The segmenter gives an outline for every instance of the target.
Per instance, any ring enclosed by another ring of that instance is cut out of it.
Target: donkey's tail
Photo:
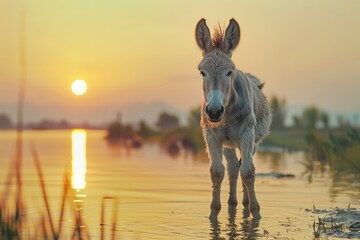
[[[255,83],[255,84],[260,90],[264,87],[265,83],[263,81],[263,83],[254,75],[250,73],[245,73],[246,76]]]

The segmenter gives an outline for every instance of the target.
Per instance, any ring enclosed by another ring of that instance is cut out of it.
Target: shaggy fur
[[[254,218],[260,218],[260,206],[256,198],[254,186],[255,174],[255,169],[252,158],[257,144],[268,134],[272,116],[267,99],[261,90],[264,84],[252,74],[244,73],[236,68],[231,59],[232,52],[238,44],[240,39],[240,28],[235,20],[231,19],[224,35],[220,28],[212,38],[204,18],[196,25],[196,40],[203,53],[203,58],[198,67],[203,77],[203,85],[204,101],[201,113],[201,125],[204,138],[211,163],[210,172],[213,185],[213,198],[210,206],[211,210],[210,219],[216,219],[221,208],[220,197],[221,184],[224,177],[225,168],[221,161],[223,153],[227,161],[227,169],[230,185],[229,206],[237,206],[236,188],[239,171],[242,179],[244,191],[243,201],[245,216],[252,214]],[[241,160],[236,156],[235,148],[241,149]]]

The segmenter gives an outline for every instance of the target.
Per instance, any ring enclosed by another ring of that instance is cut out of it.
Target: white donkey
[[[242,179],[243,187],[243,204],[245,217],[249,216],[249,210],[255,219],[260,219],[260,206],[256,198],[254,187],[255,175],[255,169],[252,158],[256,146],[268,133],[272,117],[268,102],[261,90],[263,86],[255,76],[244,73],[236,68],[231,58],[232,52],[238,44],[240,39],[240,28],[237,22],[232,18],[224,34],[220,28],[215,30],[214,36],[212,37],[204,19],[200,19],[196,27],[196,41],[202,52],[203,58],[198,67],[203,78],[203,84],[204,102],[202,107],[201,126],[211,164],[210,171],[213,187],[210,219],[216,220],[221,208],[220,197],[221,184],[223,180],[225,169],[222,163],[222,152],[227,160],[227,168],[230,186],[230,193],[228,201],[229,207],[237,206],[236,188],[239,171]],[[241,158],[239,162],[234,147],[240,148]]]

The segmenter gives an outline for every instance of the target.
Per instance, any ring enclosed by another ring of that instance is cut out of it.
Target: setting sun
[[[72,84],[71,87],[72,92],[76,95],[82,95],[86,93],[87,89],[87,85],[85,81],[81,79],[77,79],[79,80],[75,80]]]

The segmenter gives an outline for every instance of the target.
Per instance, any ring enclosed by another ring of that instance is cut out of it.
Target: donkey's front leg
[[[237,193],[236,195],[237,189],[237,181],[239,173],[239,162],[236,155],[235,149],[231,148],[224,148],[223,152],[225,157],[227,161],[227,169],[229,180],[230,189],[228,203],[230,208],[230,206],[236,207],[238,203],[237,198]]]
[[[255,175],[255,169],[252,158],[255,147],[255,138],[253,129],[250,128],[244,132],[238,144],[241,152],[241,158],[242,162],[240,168],[240,173],[243,183],[247,190],[249,201],[249,208],[252,215],[255,219],[261,218],[260,211],[260,206],[257,200],[254,187]]]
[[[223,180],[224,176],[225,168],[222,162],[222,142],[217,139],[216,135],[208,131],[205,135],[206,139],[207,150],[211,163],[210,172],[212,183],[212,201],[210,206],[211,212],[209,218],[212,220],[216,220],[217,216],[221,209],[220,194],[221,188],[221,184]]]

